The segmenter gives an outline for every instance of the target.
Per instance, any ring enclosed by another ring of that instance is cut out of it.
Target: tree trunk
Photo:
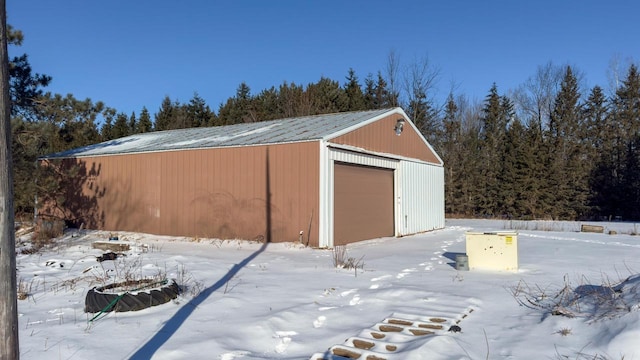
[[[0,342],[0,360],[10,360],[19,359],[16,269],[14,216],[13,201],[13,187],[11,166],[10,111],[9,78],[7,43],[6,8],[5,0],[0,0],[0,86],[1,90],[0,99]]]

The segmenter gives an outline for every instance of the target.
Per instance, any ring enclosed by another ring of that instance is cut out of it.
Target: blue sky
[[[9,49],[11,56],[27,53],[34,71],[53,76],[49,91],[102,101],[121,112],[138,114],[144,105],[154,114],[166,95],[183,103],[188,102],[196,92],[217,112],[218,106],[232,96],[241,82],[246,82],[254,94],[285,81],[303,85],[318,81],[323,76],[344,83],[349,69],[353,67],[362,84],[367,75],[385,71],[391,50],[399,56],[401,66],[426,58],[440,74],[433,98],[444,99],[454,83],[457,90],[472,99],[483,99],[495,81],[501,94],[513,89],[535,74],[537,68],[550,62],[557,65],[569,64],[585,74],[585,86],[609,87],[607,76],[613,58],[624,64],[640,61],[640,26],[638,22],[640,3],[635,1],[553,0],[522,1],[514,0],[385,1],[327,0],[320,1],[288,0],[279,1],[195,0],[181,2],[160,0],[116,0],[102,1],[80,0],[7,0],[7,22],[24,33],[24,46]]]

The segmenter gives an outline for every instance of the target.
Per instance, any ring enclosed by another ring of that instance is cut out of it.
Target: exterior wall
[[[400,181],[399,191],[399,208],[396,226],[397,235],[403,236],[441,228],[445,227],[444,196],[444,167],[408,161],[401,161],[398,169]]]
[[[67,189],[66,218],[74,219],[78,227],[83,222],[87,228],[140,232],[169,235],[228,239],[269,240],[274,242],[299,241],[299,232],[303,230],[303,243],[318,246],[319,188],[319,149],[317,141],[301,143],[177,151],[111,156],[91,157],[65,160],[79,165],[83,172],[91,175],[76,177]]]
[[[352,146],[374,152],[380,153],[391,154],[408,158],[417,159],[427,162],[437,164],[441,164],[440,160],[433,150],[427,145],[419,133],[409,124],[407,119],[403,116],[399,114],[393,114],[360,128],[330,140],[331,143]],[[402,118],[405,119],[404,131],[399,136],[395,134],[394,130],[397,120]]]

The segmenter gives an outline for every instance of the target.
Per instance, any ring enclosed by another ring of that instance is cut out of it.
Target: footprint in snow
[[[390,278],[391,277],[393,276],[390,275],[384,275],[379,277],[373,278],[372,277],[371,281],[378,281]]]
[[[250,355],[250,352],[246,351],[234,351],[232,352],[226,353],[219,356],[219,359],[224,360],[232,360],[236,358],[237,357],[243,357],[247,355]]]
[[[291,336],[297,335],[297,332],[293,331],[277,331],[275,335],[274,336],[278,341],[278,342],[275,347],[275,351],[280,354],[286,351],[290,344],[292,340]]]
[[[344,297],[356,292],[357,292],[357,289],[349,289],[351,290],[347,290],[340,293],[340,296]]]
[[[348,304],[352,306],[360,304],[360,297],[357,293],[351,300]]]
[[[323,327],[326,321],[326,316],[318,316],[316,320],[314,320],[313,324],[314,328],[318,328]]]

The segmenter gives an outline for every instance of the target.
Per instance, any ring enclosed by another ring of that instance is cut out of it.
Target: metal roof
[[[361,126],[388,113],[398,112],[403,113],[400,108],[367,111],[349,112],[289,118],[260,122],[201,128],[194,128],[152,132],[133,135],[100,143],[48,155],[42,158],[64,158],[122,154],[192,149],[271,144],[319,140],[327,140]]]

